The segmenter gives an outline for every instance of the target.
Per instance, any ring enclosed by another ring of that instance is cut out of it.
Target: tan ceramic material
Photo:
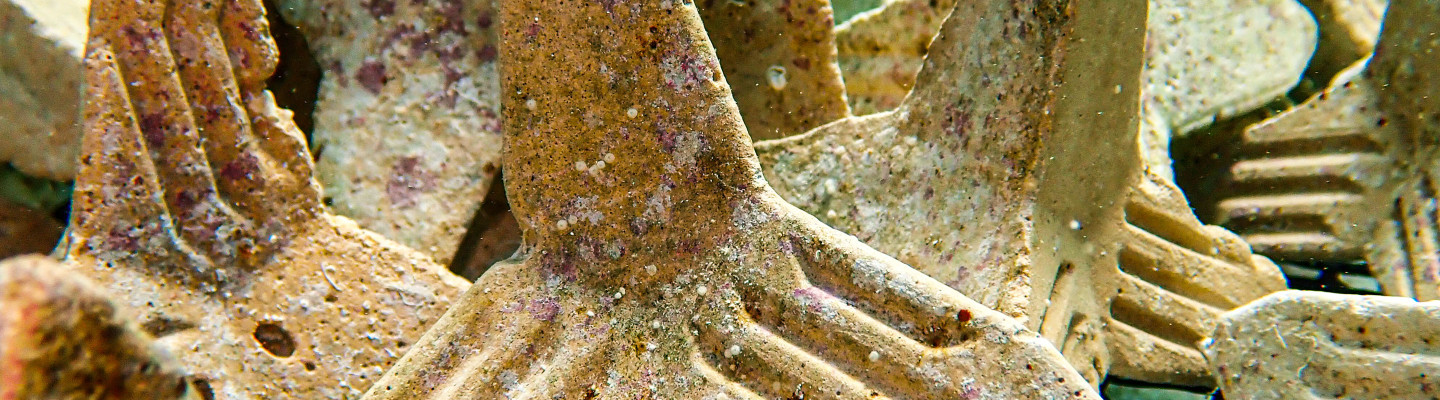
[[[52,399],[56,400],[199,399],[173,360],[94,283],[76,274],[64,272],[56,261],[40,256],[23,256],[0,261],[0,400]]]
[[[68,268],[93,277],[117,295],[121,306],[138,311],[140,321],[197,381],[205,382],[201,394],[218,399],[357,397],[433,323],[466,283],[426,257],[365,230],[320,206],[319,188],[311,177],[310,155],[288,112],[277,108],[263,85],[276,61],[260,1],[154,1],[106,0],[93,4],[91,38],[86,58],[87,80],[86,130],[65,262]]]
[[[888,0],[876,8],[859,14],[836,27],[835,39],[838,50],[838,62],[843,74],[848,101],[855,115],[864,115],[890,110],[898,106],[914,85],[916,76],[930,43],[954,4],[955,0]]]
[[[1205,350],[1226,399],[1431,399],[1440,397],[1440,307],[1440,302],[1417,303],[1412,299],[1377,296],[1361,296],[1302,291],[1285,291],[1270,295],[1223,315]]]
[[[1408,15],[1387,25],[1373,58],[1341,73],[1327,90],[1294,109],[1250,128],[1244,135],[1245,157],[1231,167],[1229,183],[1216,213],[1224,224],[1238,232],[1260,253],[1286,259],[1333,261],[1365,260],[1387,294],[1429,300],[1440,299],[1440,238],[1437,234],[1435,200],[1440,159],[1436,153],[1440,124],[1433,119],[1440,107],[1440,84],[1426,80],[1436,72],[1415,66],[1440,63],[1440,45],[1430,41],[1439,11],[1432,3],[1397,1],[1391,5],[1393,15]]]
[[[757,1],[703,0],[697,4],[727,81],[730,85],[750,136],[755,140],[773,139],[802,133],[823,124],[849,115],[845,97],[845,85],[837,65],[833,14],[828,0],[761,0]]]
[[[1099,398],[1050,344],[1015,320],[987,308],[786,204],[766,184],[695,5],[654,0],[610,9],[602,3],[551,3],[516,0],[502,2],[507,191],[527,244],[515,258],[491,268],[367,395],[366,399],[531,398],[937,398]],[[981,16],[1009,12],[1009,0],[972,5]],[[1045,3],[1037,10],[1047,22],[1065,19],[1063,4]]]
[[[1210,378],[1196,345],[1218,313],[1285,286],[1279,271],[1267,260],[1254,256],[1232,233],[1197,222],[1177,188],[1158,175],[1144,173],[1137,141],[1145,3],[1106,2],[1074,4],[1077,20],[1040,31],[1027,24],[1029,14],[985,13],[963,6],[941,28],[909,97],[894,111],[838,121],[801,136],[756,145],[762,161],[781,196],[835,227],[957,289],[981,303],[1021,319],[1057,344],[1091,382],[1098,384],[1107,374],[1155,382],[1206,385]],[[1064,36],[1046,34],[1059,27]],[[998,14],[1008,18],[979,19]]]
[[[72,180],[76,173],[76,161],[79,151],[81,92],[81,59],[86,33],[87,0],[2,0],[0,6],[0,60],[0,114],[0,162],[9,162],[26,174],[56,180]]]
[[[337,214],[353,218],[359,225],[424,253],[444,264],[449,264],[471,220],[498,175],[502,143],[497,65],[496,17],[493,1],[399,0],[281,0],[276,2],[285,19],[300,29],[324,72],[316,107],[312,149],[319,154],[315,173]]]
[[[1388,0],[1300,0],[1313,14],[1319,26],[1319,44],[1308,68],[1322,77],[1331,77],[1356,62],[1369,57],[1379,37],[1381,22]],[[1321,85],[1327,82],[1316,82]]]

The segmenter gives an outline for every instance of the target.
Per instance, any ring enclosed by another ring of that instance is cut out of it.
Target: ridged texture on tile
[[[1056,344],[1092,383],[1098,384],[1107,374],[1155,382],[1203,385],[1210,379],[1196,344],[1219,312],[1285,286],[1277,268],[1266,259],[1253,256],[1234,234],[1198,222],[1175,186],[1156,174],[1145,174],[1138,143],[1144,3],[1073,4],[1086,19],[1071,22],[1038,20],[1030,11],[980,11],[962,5],[946,22],[930,48],[913,93],[894,111],[843,120],[797,137],[760,143],[757,150],[780,195],[826,222],[960,290],[985,305],[1024,319]]]
[[[562,4],[515,0],[502,2],[507,194],[528,243],[519,257],[490,269],[366,397],[371,399],[480,398],[754,398],[1098,398],[1053,347],[1013,319],[989,309],[784,203],[766,184],[695,6],[659,1],[609,8],[604,3]],[[988,13],[1007,8],[1010,1],[993,1],[974,6]]]
[[[86,129],[65,265],[104,284],[123,306],[139,311],[139,320],[216,399],[287,398],[339,398],[358,396],[431,324],[466,283],[424,256],[360,228],[322,207],[304,138],[263,87],[277,60],[260,1],[150,1],[104,0],[92,4],[92,30],[86,58],[87,80]]]
[[[1300,106],[1245,131],[1243,158],[1231,167],[1216,213],[1223,224],[1236,230],[1260,253],[1286,259],[1346,262],[1364,259],[1386,294],[1429,300],[1440,299],[1440,249],[1435,196],[1440,169],[1440,123],[1435,116],[1440,114],[1440,84],[1431,80],[1440,77],[1432,69],[1415,67],[1440,63],[1440,44],[1433,41],[1433,27],[1440,23],[1440,5],[1428,2],[1394,1],[1387,15],[1406,15],[1387,24],[1373,57],[1339,74],[1330,88]]]

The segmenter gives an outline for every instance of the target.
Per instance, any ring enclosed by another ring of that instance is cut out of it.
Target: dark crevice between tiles
[[[519,248],[522,239],[520,228],[510,209],[506,195],[503,171],[499,171],[496,175],[484,200],[472,219],[449,267],[451,271],[469,280],[473,281],[483,274],[490,266],[509,257]]]
[[[298,28],[284,20],[274,0],[265,0],[264,4],[271,34],[279,48],[279,59],[275,73],[267,81],[267,88],[272,91],[278,106],[291,110],[294,114],[294,121],[310,143],[314,125],[313,113],[316,106],[319,85],[323,72],[318,63],[314,58],[306,40]],[[318,152],[314,155],[318,159]]]

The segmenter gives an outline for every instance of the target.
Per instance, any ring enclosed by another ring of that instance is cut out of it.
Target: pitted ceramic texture
[[[1344,262],[1364,259],[1386,294],[1429,300],[1440,299],[1440,237],[1437,233],[1435,202],[1440,161],[1436,153],[1440,125],[1432,117],[1440,107],[1440,84],[1425,81],[1435,73],[1414,66],[1440,62],[1430,37],[1436,18],[1406,18],[1395,22],[1383,33],[1375,56],[1339,74],[1330,88],[1295,108],[1248,129],[1243,137],[1244,157],[1230,168],[1230,178],[1216,212],[1222,223],[1238,232],[1259,252],[1279,258]],[[1393,2],[1391,13],[1431,16],[1440,11],[1425,3]]]
[[[1380,296],[1362,296],[1303,291],[1286,291],[1270,295],[1223,315],[1205,350],[1226,399],[1306,399],[1329,398],[1366,399],[1419,399],[1440,397],[1440,330],[1440,302],[1417,302],[1412,299]]]
[[[90,399],[113,400],[144,398],[149,399],[198,399],[174,361],[119,307],[96,284],[76,274],[65,272],[56,261],[40,256],[20,256],[0,262],[0,364],[6,369],[0,375],[0,400],[40,399]]]
[[[887,0],[878,7],[855,16],[835,28],[839,65],[844,77],[848,102],[855,115],[864,115],[890,110],[898,106],[914,86],[916,74],[919,70],[931,41],[954,4],[955,0]]]
[[[317,151],[316,174],[337,214],[355,219],[362,226],[433,257],[442,264],[449,264],[472,218],[498,174],[502,144],[497,58],[496,17],[493,1],[295,0],[282,0],[277,2],[285,19],[299,27],[324,72],[316,107],[313,151]]]
[[[558,4],[517,0],[502,2],[502,69],[507,148],[505,160],[507,191],[527,244],[515,258],[491,268],[367,395],[369,399],[457,398],[784,398],[1099,398],[1050,344],[1013,319],[989,309],[782,202],[766,184],[695,5],[676,2]],[[997,15],[1011,3],[997,1],[975,6],[974,13]]]
[[[214,399],[358,397],[440,314],[466,283],[426,257],[363,229],[322,207],[303,136],[263,88],[277,61],[260,1],[209,1],[141,2],[95,1],[86,60],[87,80],[86,130],[64,265],[101,282],[122,306],[139,312],[139,320],[196,380],[203,380]]]
[[[79,148],[82,74],[81,61],[86,32],[85,18],[88,1],[82,0],[0,0],[0,94],[0,133],[0,162],[8,162],[24,173],[53,180],[74,179]]]
[[[1148,21],[1145,92],[1150,111],[1159,113],[1176,135],[1184,135],[1219,118],[1225,118],[1252,110],[1284,94],[1298,82],[1315,50],[1318,38],[1317,25],[1309,11],[1295,0],[1209,0],[1202,2],[1170,0],[1152,0]]]
[[[1054,342],[1093,384],[1108,374],[1154,382],[1204,385],[1210,378],[1194,341],[1204,336],[1218,313],[1285,286],[1273,263],[1252,255],[1235,235],[1198,222],[1173,184],[1144,170],[1138,134],[1144,3],[1114,4],[1088,22],[1035,24],[1028,13],[994,21],[958,11],[942,26],[919,73],[915,90],[893,111],[841,120],[800,136],[758,144],[760,158],[781,196],[835,227],[953,287],[985,305],[1022,319]],[[1092,71],[1111,71],[1098,77]]]
[[[722,69],[750,135],[755,140],[773,139],[799,134],[826,123],[849,115],[845,97],[845,86],[837,65],[833,14],[828,0],[775,1],[771,0],[744,2],[725,0],[706,0],[697,3],[708,34],[715,46]]]

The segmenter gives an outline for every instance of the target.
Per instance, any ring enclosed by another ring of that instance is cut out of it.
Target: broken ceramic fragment
[[[901,103],[911,89],[931,41],[947,14],[954,5],[955,0],[887,0],[878,7],[860,14],[836,27],[835,39],[838,52],[838,62],[842,72],[849,104],[855,115],[865,115],[893,109]]]
[[[720,62],[752,140],[774,139],[799,134],[826,123],[850,115],[845,100],[845,86],[837,66],[833,15],[828,0],[760,0],[747,2],[728,0],[704,0],[697,5]]]
[[[1247,129],[1243,138],[1243,157],[1229,169],[1229,178],[1215,212],[1222,223],[1238,232],[1260,253],[1283,259],[1334,262],[1365,260],[1386,294],[1429,300],[1440,299],[1440,235],[1436,234],[1435,177],[1440,174],[1437,138],[1440,126],[1432,117],[1440,107],[1440,84],[1430,80],[1436,73],[1413,66],[1440,63],[1439,44],[1430,42],[1440,9],[1431,2],[1394,1],[1389,12],[1406,18],[1388,21],[1374,57],[1339,74],[1331,87],[1294,109]]]
[[[140,312],[140,321],[216,399],[287,398],[341,398],[358,396],[431,324],[466,283],[423,256],[332,214],[320,204],[319,188],[311,176],[312,165],[302,135],[263,87],[277,60],[259,0],[139,2],[108,0],[94,2],[87,62],[86,130],[65,263],[69,269],[94,277],[119,297],[120,304]]]
[[[694,4],[656,1],[611,8],[604,3],[567,4],[511,0],[501,3],[507,194],[527,242],[517,257],[491,268],[365,397],[371,399],[455,398],[815,398],[1099,398],[1052,346],[1016,322],[823,224],[780,200],[766,184]],[[1019,5],[1052,18],[1063,18],[1063,4]],[[992,1],[980,8],[987,13],[1009,10],[1009,1]]]
[[[41,256],[23,256],[0,261],[0,364],[5,368],[0,373],[0,400],[46,399],[69,400],[179,399],[184,398],[200,399],[175,362],[94,283],[76,274],[65,272],[57,262]]]
[[[1377,296],[1363,296],[1303,291],[1283,291],[1265,297],[1223,315],[1211,339],[1206,341],[1205,351],[1226,399],[1305,399],[1328,398],[1365,399],[1416,399],[1440,397],[1440,312],[1440,302],[1417,303],[1412,299]]]
[[[279,8],[286,20],[296,25],[306,38],[324,72],[316,108],[313,150],[317,153],[316,174],[337,214],[355,219],[360,225],[422,252],[445,264],[449,264],[466,229],[498,172],[502,142],[496,60],[498,43],[494,31],[496,20],[493,1],[279,0]]]
[[[1137,141],[1145,3],[1073,4],[1075,20],[960,6],[942,26],[909,97],[894,111],[841,120],[800,136],[757,144],[757,150],[781,196],[830,224],[960,290],[981,303],[1022,319],[1054,342],[1093,384],[1108,374],[1151,382],[1205,385],[1210,378],[1196,345],[1218,313],[1285,286],[1276,266],[1253,255],[1235,235],[1196,221],[1178,190],[1162,177],[1144,172]]]
[[[0,56],[0,88],[0,138],[0,163],[10,162],[26,174],[57,180],[70,180],[75,176],[80,132],[81,59],[86,33],[85,18],[88,0],[2,0],[0,4]]]

